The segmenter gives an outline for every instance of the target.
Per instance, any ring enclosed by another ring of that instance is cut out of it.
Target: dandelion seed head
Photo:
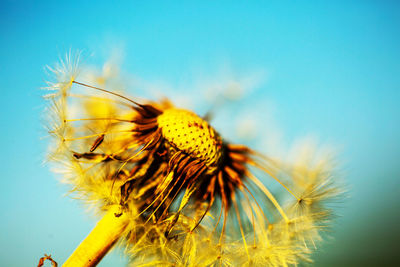
[[[121,214],[125,213],[131,220],[123,235],[128,253],[136,266],[172,265],[177,266],[219,265],[224,266],[280,266],[295,265],[304,260],[309,260],[314,247],[322,238],[320,232],[329,222],[332,211],[325,206],[326,202],[338,196],[341,190],[336,187],[334,172],[330,167],[330,159],[317,160],[312,148],[295,164],[289,166],[261,154],[243,145],[228,142],[204,119],[189,110],[176,107],[169,100],[157,101],[139,101],[128,97],[119,90],[118,71],[112,71],[112,65],[107,65],[101,73],[78,68],[77,57],[68,56],[52,70],[55,81],[49,84],[49,89],[54,91],[49,100],[49,132],[55,139],[50,158],[58,164],[58,172],[63,175],[63,182],[70,185],[72,196],[83,200],[96,210],[105,211],[114,206],[119,206]],[[283,192],[278,195],[272,188],[280,186]],[[90,83],[82,82],[80,77],[89,77]],[[103,89],[100,85],[107,85],[116,90]],[[266,186],[260,176],[270,181]]]

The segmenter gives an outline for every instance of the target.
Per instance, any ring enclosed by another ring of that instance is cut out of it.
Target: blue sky
[[[43,162],[48,144],[43,121],[44,102],[40,89],[46,82],[45,66],[53,64],[70,50],[82,50],[90,63],[100,66],[116,50],[123,52],[121,69],[138,77],[150,87],[165,88],[162,93],[173,98],[181,96],[191,98],[197,111],[202,112],[210,106],[208,102],[192,97],[220,81],[257,79],[244,94],[242,100],[222,106],[215,119],[216,129],[232,138],[236,138],[229,129],[230,115],[244,113],[255,114],[257,121],[257,138],[268,138],[272,130],[279,133],[279,141],[289,147],[298,138],[311,135],[317,136],[322,143],[332,144],[340,150],[339,157],[346,180],[350,188],[350,198],[345,200],[334,230],[334,240],[328,242],[316,256],[317,266],[333,266],[342,263],[352,266],[394,262],[396,245],[400,239],[399,223],[400,193],[400,104],[400,5],[395,1],[278,1],[274,2],[256,1],[249,3],[242,1],[164,1],[138,1],[111,4],[107,1],[98,1],[92,4],[69,1],[60,3],[52,1],[30,2],[2,1],[0,11],[0,34],[1,123],[0,142],[4,152],[0,154],[3,170],[0,181],[0,199],[3,204],[0,223],[0,266],[33,266],[43,253],[51,253],[62,263],[95,224],[95,218],[88,216],[80,203],[64,196],[66,190]],[[115,266],[114,261],[122,265],[124,261],[117,252],[102,261],[102,266]],[[148,91],[136,90],[130,94],[152,97]],[[246,141],[252,145],[259,145],[257,139]]]

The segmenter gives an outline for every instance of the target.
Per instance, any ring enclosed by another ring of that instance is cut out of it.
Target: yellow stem
[[[129,221],[128,217],[124,212],[121,216],[117,217],[114,214],[119,212],[119,206],[112,206],[102,219],[98,223],[88,236],[84,239],[63,265],[65,267],[85,267],[96,266],[118,240],[127,226]]]

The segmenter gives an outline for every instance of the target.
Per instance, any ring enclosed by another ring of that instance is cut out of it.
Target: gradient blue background
[[[267,79],[237,105],[237,112],[260,103],[274,103],[274,119],[285,134],[283,141],[290,143],[296,138],[312,133],[318,135],[322,142],[331,142],[341,148],[340,158],[350,189],[350,198],[345,201],[333,232],[334,239],[325,244],[315,257],[317,266],[379,266],[399,264],[398,247],[400,240],[400,53],[400,7],[397,1],[267,1],[247,3],[236,1],[203,1],[199,4],[187,1],[166,2],[148,1],[134,1],[128,5],[99,0],[91,4],[71,1],[60,3],[53,1],[36,3],[30,2],[0,1],[0,71],[1,147],[0,160],[2,169],[0,183],[0,266],[34,266],[43,253],[51,253],[61,264],[95,224],[95,219],[86,214],[81,204],[63,196],[66,190],[43,163],[48,143],[42,120],[45,103],[40,90],[47,78],[44,72],[44,65],[53,64],[70,49],[83,49],[99,63],[106,60],[112,47],[122,47],[125,55],[122,68],[148,81],[163,81],[177,87],[187,84],[198,72],[211,76],[223,66],[228,65],[234,76],[262,69],[267,75]],[[118,252],[104,258],[101,266],[123,266],[125,261]],[[263,130],[268,131],[268,125],[259,125]],[[190,95],[190,87],[184,94]]]

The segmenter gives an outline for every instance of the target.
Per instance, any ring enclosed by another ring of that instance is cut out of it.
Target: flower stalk
[[[67,267],[85,267],[96,266],[119,239],[127,226],[129,221],[128,216],[124,213],[118,217],[114,215],[120,211],[118,205],[113,205],[86,238],[81,243],[62,266]]]

